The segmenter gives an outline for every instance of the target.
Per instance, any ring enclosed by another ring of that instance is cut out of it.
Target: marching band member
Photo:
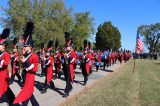
[[[97,73],[100,65],[101,58],[100,53],[100,52],[98,49],[96,56],[95,57],[95,61],[96,71]]]
[[[34,54],[33,51],[34,43],[31,36],[33,31],[34,25],[32,22],[28,22],[26,25],[26,28],[24,32],[24,39],[25,37],[23,44],[24,42],[23,47],[23,56],[21,60],[22,62],[23,67],[23,71],[25,71],[25,78],[24,87],[23,85],[22,89],[15,99],[13,103],[14,104],[22,103],[23,106],[27,106],[30,100],[32,105],[33,106],[39,106],[39,104],[35,98],[33,94],[34,89],[34,85],[36,72],[38,69],[38,65],[39,63],[37,54]]]
[[[60,48],[58,48],[59,44],[57,40],[55,44],[55,49],[56,51],[54,55],[54,60],[55,72],[56,78],[58,76],[60,79],[61,75],[61,70],[60,72],[61,68],[61,54],[58,49]]]
[[[49,41],[48,46],[47,44],[47,48],[45,52],[45,60],[44,65],[45,79],[46,77],[45,82],[43,87],[43,91],[40,93],[46,93],[48,85],[50,84],[51,88],[54,89],[55,89],[55,88],[54,84],[52,80],[53,76],[53,69],[54,59],[51,55],[50,50],[51,52],[51,48],[53,44],[53,41]]]
[[[74,62],[75,60],[73,51],[71,50],[73,45],[72,44],[71,37],[70,39],[70,34],[67,32],[65,32],[65,36],[66,44],[65,43],[66,53],[64,55],[64,71],[63,69],[64,73],[64,74],[66,82],[66,86],[64,92],[66,93],[62,96],[65,97],[69,96],[69,94],[73,88],[72,85],[72,84],[74,80]]]
[[[90,56],[88,52],[87,51],[88,47],[87,44],[87,40],[84,40],[84,54],[81,56],[83,56],[82,59],[82,73],[84,77],[84,85],[86,85],[86,83],[87,83],[90,69],[89,63],[90,61]]]
[[[39,67],[40,71],[41,69],[41,75],[39,76],[43,76],[44,74],[44,66],[43,68],[44,64],[44,61],[43,61],[45,53],[44,48],[44,43],[41,43],[41,47],[39,51],[37,53],[39,60],[40,69]]]
[[[0,98],[1,100],[3,96],[4,97],[7,99],[9,105],[11,105],[13,102],[15,98],[15,96],[11,89],[9,87],[9,75],[8,66],[10,62],[10,56],[8,52],[6,51],[6,47],[8,43],[7,42],[7,37],[8,37],[10,33],[10,29],[6,28],[5,28],[2,33],[0,37],[0,83],[1,81],[0,88]]]
[[[21,79],[21,76],[19,74],[19,68],[20,70],[19,61],[19,54],[17,50],[17,38],[14,38],[13,43],[13,53],[11,55],[11,67],[12,71],[11,80],[10,84],[12,84],[14,80],[14,78],[16,75],[20,83]]]

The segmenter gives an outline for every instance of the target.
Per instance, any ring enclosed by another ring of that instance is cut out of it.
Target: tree
[[[2,7],[3,13],[4,11],[5,16],[0,18],[1,25],[9,27],[13,31],[13,35],[19,37],[19,35],[23,34],[23,28],[25,27],[25,23],[28,21],[32,21],[35,25],[33,37],[34,42],[35,40],[36,48],[34,49],[39,49],[40,45],[42,42],[46,42],[50,40],[56,41],[57,40],[59,41],[61,49],[63,46],[65,41],[64,38],[64,32],[69,31],[67,32],[71,32],[72,37],[73,35],[74,42],[76,46],[79,45],[83,44],[83,40],[88,38],[92,34],[94,33],[93,22],[94,21],[89,12],[75,13],[74,15],[73,11],[73,7],[66,8],[63,0],[9,0],[8,4],[10,8]]]
[[[155,50],[155,52],[159,51],[160,47],[159,49],[160,45],[159,47],[160,41],[160,23],[155,23],[157,24],[143,25],[139,26],[138,29],[138,34],[144,37],[144,43],[148,49],[150,53],[154,52]]]
[[[38,46],[42,43],[40,42],[46,42],[52,39],[53,41],[57,40],[59,41],[61,46],[64,44],[64,32],[66,31],[70,31],[71,28],[73,24],[72,9],[72,7],[71,6],[68,10],[65,6],[63,1],[61,0],[9,0],[8,5],[9,3],[9,8],[4,8],[3,6],[2,10],[4,11],[5,17],[1,17],[1,25],[2,23],[5,28],[6,26],[12,29],[14,35],[18,36],[22,34],[23,34],[23,28],[25,27],[25,23],[30,20],[34,22],[35,26],[35,30],[33,36],[34,41],[35,39],[36,46]]]
[[[108,22],[104,22],[104,23],[99,25],[98,28],[98,30],[96,34],[96,48],[103,50],[104,49],[116,49],[116,50],[120,48],[121,46],[121,35],[117,27],[113,26],[111,22],[110,21]]]
[[[78,47],[82,46],[83,44],[83,42],[84,40],[89,38],[94,32],[94,27],[93,29],[94,23],[94,18],[90,16],[90,13],[88,12],[84,12],[82,13],[77,13],[75,14],[74,25],[72,31],[72,33],[75,45]]]

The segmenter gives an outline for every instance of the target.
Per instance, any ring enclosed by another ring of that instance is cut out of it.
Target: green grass
[[[136,60],[136,62],[135,73],[131,72],[133,71],[133,60],[132,60],[125,64],[120,68],[116,70],[113,74],[111,74],[105,78],[101,79],[91,86],[85,89],[85,90],[74,97],[73,97],[66,102],[61,105],[66,106],[160,106],[160,61],[148,60]]]

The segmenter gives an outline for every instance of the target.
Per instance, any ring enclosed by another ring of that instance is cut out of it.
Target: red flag
[[[136,53],[140,54],[142,52],[143,48],[143,43],[139,36],[137,36],[137,40],[136,49]]]

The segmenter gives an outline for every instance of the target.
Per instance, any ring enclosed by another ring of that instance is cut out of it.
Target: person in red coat
[[[65,94],[62,96],[65,97],[69,96],[69,92],[71,91],[73,87],[72,88],[72,84],[74,80],[74,62],[75,58],[74,60],[74,54],[71,50],[71,47],[67,47],[66,52],[64,55],[65,60],[64,61],[64,74],[66,82],[65,92],[64,90]]]
[[[33,43],[34,42],[30,40],[29,42],[28,40],[28,43],[24,45],[23,50],[23,58],[21,59],[23,66],[23,67],[26,72],[26,76],[24,86],[23,85],[22,89],[15,99],[13,103],[14,104],[22,103],[22,105],[27,106],[27,105],[29,101],[30,100],[33,106],[39,106],[39,105],[35,98],[33,94],[34,89],[34,85],[36,72],[38,69],[39,60],[38,62],[38,56],[32,52]]]
[[[84,84],[85,86],[88,80],[88,78],[90,71],[89,73],[90,69],[89,63],[90,61],[90,54],[86,52],[88,51],[86,50],[84,50],[84,54],[82,58],[83,58],[82,65],[82,73],[84,77]]]
[[[44,69],[46,80],[45,78],[45,83],[43,89],[44,90],[40,93],[46,93],[48,85],[50,85],[53,90],[55,88],[54,84],[52,80],[53,76],[53,70],[54,58],[52,57],[50,52],[52,44],[53,44],[53,41],[49,41],[46,52],[45,53],[45,65],[44,63],[45,67],[44,65],[45,69],[44,67],[45,71]]]
[[[57,50],[54,56],[54,60],[55,72],[57,78],[57,75],[60,79],[61,75],[61,70],[60,72],[61,68],[61,52],[60,54],[58,50]]]
[[[73,88],[72,85],[72,84],[74,80],[74,64],[75,60],[73,51],[72,50],[72,45],[73,47],[72,43],[72,39],[70,38],[70,34],[67,32],[65,32],[65,41],[66,39],[65,47],[65,51],[66,51],[64,55],[64,70],[63,68],[66,84],[66,86],[64,92],[65,94],[62,96],[65,97],[69,96],[69,94]]]
[[[10,55],[5,49],[7,45],[7,38],[9,35],[10,31],[11,30],[7,28],[5,29],[4,29],[1,35],[0,36],[1,36],[0,39],[0,101],[4,102],[3,101],[2,97],[3,98],[4,96],[7,100],[9,105],[11,105],[13,101],[15,98],[14,94],[10,88],[9,87],[9,75],[8,66],[10,62]]]
[[[59,51],[59,47],[58,49],[59,45],[58,41],[56,41],[55,45],[55,49],[56,51],[54,55],[54,59],[55,73],[56,78],[58,76],[60,79],[61,75],[61,70],[60,72],[61,68],[61,53]]]
[[[118,58],[118,51],[116,49],[115,54],[115,64],[117,62]]]
[[[101,57],[99,49],[97,53],[95,56],[95,63],[98,63],[94,65],[97,67],[96,68],[96,72],[98,72],[101,60]]]
[[[74,70],[75,70],[77,65],[78,55],[76,51],[72,48],[72,51],[75,59],[74,62]]]
[[[122,49],[119,53],[119,61],[121,65],[124,59],[124,54]]]
[[[17,38],[14,38],[13,43],[13,53],[11,55],[11,67],[12,71],[11,80],[10,84],[12,84],[14,80],[14,79],[16,75],[20,83],[21,79],[21,76],[19,74],[19,68],[20,70],[19,61],[19,54],[17,50]]]
[[[23,46],[23,55],[22,59],[20,59],[22,63],[23,67],[23,71],[25,71],[25,81],[21,91],[20,92],[16,97],[13,103],[15,105],[21,103],[22,103],[22,106],[27,106],[30,100],[32,105],[33,106],[39,106],[39,104],[35,98],[33,94],[34,90],[34,85],[36,72],[38,69],[39,60],[37,54],[34,54],[33,51],[34,43],[31,37],[33,28],[34,26],[32,22],[28,22],[26,25],[26,28],[24,32],[24,35],[26,39],[24,39]]]
[[[94,59],[95,55],[93,50],[91,50],[91,64],[90,71],[90,75],[92,73],[92,69],[94,64]]]

